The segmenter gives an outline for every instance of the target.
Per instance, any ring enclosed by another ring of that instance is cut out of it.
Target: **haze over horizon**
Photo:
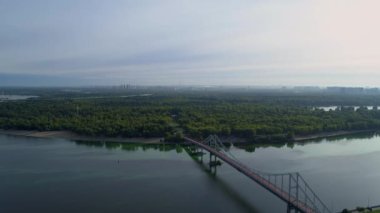
[[[284,85],[351,86],[380,87],[380,30],[378,26],[380,2],[375,0],[360,1],[356,0],[313,0],[309,1],[293,0],[288,1],[272,0],[267,1],[247,0],[230,1],[224,0],[218,1],[120,0],[107,1],[97,0],[36,0],[32,1],[12,0],[0,0],[0,86],[63,86],[131,84],[146,85],[241,85],[264,86]]]

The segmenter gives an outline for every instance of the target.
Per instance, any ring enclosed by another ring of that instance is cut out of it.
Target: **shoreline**
[[[114,137],[90,136],[81,135],[68,131],[44,131],[22,130],[6,130],[0,129],[0,134],[4,135],[17,136],[29,137],[38,138],[54,138],[71,140],[76,141],[102,141],[124,143],[152,144],[160,144],[164,143],[162,138],[156,137],[152,138],[136,137],[132,138]],[[341,131],[329,132],[313,134],[302,136],[295,136],[293,140],[287,142],[305,142],[305,141],[332,137],[349,135],[363,133],[375,132],[377,130],[356,130],[354,131]]]
[[[313,134],[308,135],[304,136],[295,136],[293,140],[295,142],[300,142],[317,139],[328,138],[332,137],[349,135],[363,133],[368,133],[377,131],[375,130],[362,130],[344,131],[343,130],[341,131],[329,132]]]
[[[37,138],[54,138],[71,140],[76,141],[105,141],[109,142],[128,143],[151,144],[158,144],[162,143],[162,138],[155,137],[153,138],[136,137],[134,138],[111,137],[93,136],[87,136],[81,135],[68,131],[44,131],[22,130],[4,130],[0,129],[0,134],[4,135],[15,136],[19,136]]]

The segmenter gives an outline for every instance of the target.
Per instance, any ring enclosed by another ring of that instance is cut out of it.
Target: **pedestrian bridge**
[[[227,149],[216,135],[211,135],[203,141],[199,141],[186,137],[184,138],[186,143],[194,145],[198,148],[194,152],[203,154],[203,149],[210,153],[210,163],[209,161],[210,168],[218,165],[216,158],[218,158],[249,178],[288,204],[288,212],[292,211],[306,213],[332,213],[315,193],[304,179],[299,173],[294,173],[272,174],[259,171],[248,167],[236,159]],[[211,158],[214,157],[214,162]],[[200,152],[197,150],[200,149]]]

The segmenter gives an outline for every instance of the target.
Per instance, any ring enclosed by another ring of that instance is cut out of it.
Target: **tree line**
[[[249,100],[239,97],[224,99],[222,97],[165,95],[153,97],[85,99],[30,100],[0,103],[0,129],[37,130],[41,131],[54,130],[68,130],[79,134],[93,136],[132,137],[164,137],[170,141],[179,141],[186,134],[197,138],[206,137],[210,134],[216,134],[228,137],[233,136],[243,138],[249,141],[268,140],[276,141],[289,140],[295,136],[342,130],[364,130],[380,128],[380,111],[375,108],[371,111],[364,107],[357,109],[342,107],[335,111],[326,111],[315,109],[311,106],[296,104],[291,104],[287,102],[275,102],[271,103]],[[308,103],[311,97],[306,97]]]

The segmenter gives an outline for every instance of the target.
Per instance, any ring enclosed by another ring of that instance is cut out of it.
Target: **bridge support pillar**
[[[289,203],[287,206],[287,213],[292,213],[293,208]]]
[[[202,147],[200,153],[201,151],[201,159],[200,160],[202,164],[203,162],[203,157],[204,153]]]
[[[217,172],[217,168],[220,164],[221,163],[217,160],[217,156],[212,154],[211,152],[209,155],[209,169],[212,174],[216,175]]]
[[[289,203],[287,205],[287,213],[303,213],[295,208],[294,207],[294,206]]]

